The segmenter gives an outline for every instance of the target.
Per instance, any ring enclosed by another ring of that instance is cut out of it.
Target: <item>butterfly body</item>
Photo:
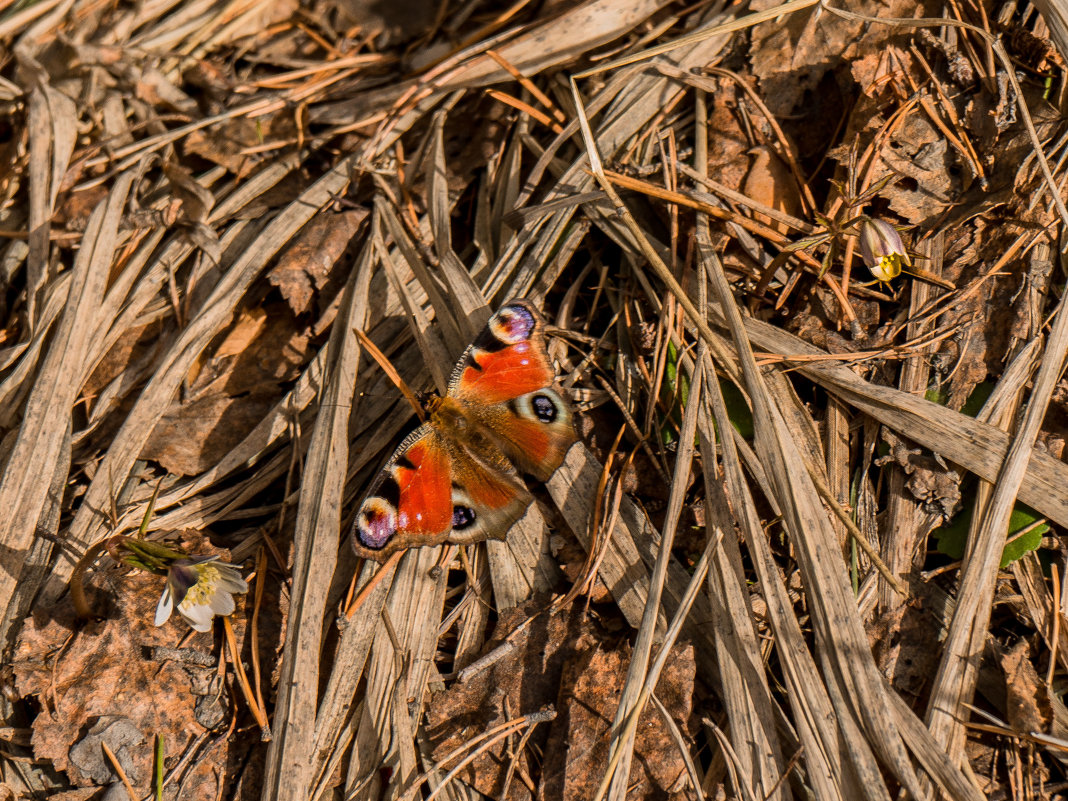
[[[359,556],[381,560],[398,549],[445,543],[467,544],[490,538],[501,539],[534,500],[518,476],[521,471],[544,481],[557,469],[576,438],[569,407],[553,386],[556,376],[545,350],[542,319],[531,303],[516,299],[501,308],[455,366],[445,397],[432,398],[428,404],[428,421],[404,440],[373,485],[358,511],[353,529],[353,545]]]

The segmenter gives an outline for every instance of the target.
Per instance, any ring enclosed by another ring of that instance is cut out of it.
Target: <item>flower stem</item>
[[[91,564],[105,551],[107,539],[97,542],[87,550],[74,567],[68,584],[71,594],[71,598],[78,617],[89,619],[95,616],[89,604],[85,593],[84,580],[84,574]]]

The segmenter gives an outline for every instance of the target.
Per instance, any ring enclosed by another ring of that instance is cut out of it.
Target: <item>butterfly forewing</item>
[[[501,308],[468,350],[454,372],[449,392],[464,403],[472,417],[488,430],[494,441],[517,467],[544,482],[559,467],[567,451],[576,439],[569,407],[553,386],[556,376],[547,355],[543,330],[544,324],[536,309],[527,301],[515,300]]]

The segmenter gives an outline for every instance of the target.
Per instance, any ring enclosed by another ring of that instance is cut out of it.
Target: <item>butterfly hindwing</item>
[[[523,516],[533,499],[512,468],[500,453],[488,442],[474,451],[461,447],[453,453],[452,495],[453,505],[453,528],[447,541],[459,544],[468,544],[487,539],[503,539],[513,524]]]
[[[545,387],[494,406],[480,407],[471,410],[471,414],[487,431],[495,444],[516,467],[542,481],[546,481],[561,464],[567,451],[576,440],[570,410],[557,391],[551,387]]]
[[[353,530],[353,543],[359,556],[380,558],[397,549],[438,541],[450,530],[452,522],[451,483],[451,459],[437,432],[430,425],[423,425],[404,440],[380,474],[358,511]]]
[[[405,440],[389,462],[358,511],[353,529],[353,544],[358,556],[382,560],[396,550],[448,542],[467,544],[490,538],[503,538],[509,529],[524,513],[532,498],[501,454],[493,458],[491,445],[476,454],[442,434],[429,424],[423,426]]]

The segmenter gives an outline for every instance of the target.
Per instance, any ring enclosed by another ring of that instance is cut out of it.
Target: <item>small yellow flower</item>
[[[227,616],[235,610],[234,593],[247,593],[248,586],[237,568],[227,563],[218,561],[217,556],[202,556],[177,559],[168,566],[166,585],[156,610],[155,625],[160,626],[169,619],[176,604],[179,613],[195,631],[209,632],[214,615]]]
[[[885,221],[865,217],[860,221],[859,241],[862,258],[877,281],[884,283],[888,283],[899,275],[904,267],[911,267],[911,262],[901,238],[896,229]]]

